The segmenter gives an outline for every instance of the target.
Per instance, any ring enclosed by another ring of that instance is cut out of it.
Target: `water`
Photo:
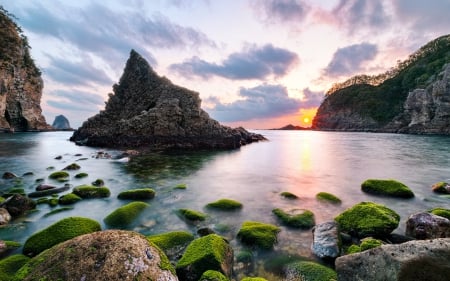
[[[292,209],[297,207],[314,211],[316,223],[332,220],[338,214],[347,208],[361,201],[371,201],[386,205],[401,215],[401,221],[397,233],[403,234],[407,217],[413,213],[436,207],[449,207],[449,200],[431,192],[432,183],[449,179],[450,155],[450,138],[441,136],[425,136],[382,134],[303,131],[257,131],[267,137],[269,141],[249,145],[233,151],[173,153],[158,153],[137,161],[128,163],[114,160],[93,158],[100,149],[77,146],[67,140],[72,133],[63,132],[0,134],[0,173],[9,171],[19,175],[32,171],[35,175],[23,177],[20,182],[0,180],[0,193],[14,186],[20,186],[31,193],[37,185],[36,179],[42,178],[49,184],[62,185],[46,178],[52,171],[59,170],[76,161],[82,170],[70,172],[72,185],[88,184],[101,177],[112,193],[111,198],[84,200],[75,204],[74,209],[46,217],[44,215],[53,209],[47,205],[38,205],[38,211],[15,220],[7,227],[0,228],[0,239],[24,242],[29,235],[67,216],[80,216],[92,218],[103,224],[103,219],[112,211],[127,202],[116,199],[120,191],[134,188],[149,187],[155,189],[157,196],[148,202],[151,206],[138,222],[130,228],[146,235],[176,230],[185,230],[195,233],[199,227],[209,227],[217,230],[229,239],[237,253],[240,246],[235,236],[243,221],[252,220],[280,225],[271,212],[274,208]],[[407,184],[415,193],[415,198],[406,200],[372,196],[362,193],[360,189],[361,183],[368,178],[395,179]],[[312,257],[309,249],[312,239],[311,231],[290,229],[282,226],[275,251]],[[236,199],[245,205],[241,211],[228,213],[211,211],[204,208],[206,204],[221,198]],[[209,213],[206,221],[196,225],[187,223],[179,218],[175,212],[180,208],[188,208]],[[343,203],[337,206],[317,201],[314,196],[321,191],[333,193],[342,199]],[[300,200],[288,200],[279,196],[284,190],[298,195]],[[74,174],[85,171],[90,177],[75,180]],[[172,187],[182,183],[187,184],[187,190],[177,190]],[[120,151],[104,150],[113,155],[118,155]],[[53,159],[59,155],[63,156],[61,160]]]

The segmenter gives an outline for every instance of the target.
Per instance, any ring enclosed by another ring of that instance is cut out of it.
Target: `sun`
[[[310,118],[306,117],[304,117],[303,120],[304,123],[307,124],[310,122]]]

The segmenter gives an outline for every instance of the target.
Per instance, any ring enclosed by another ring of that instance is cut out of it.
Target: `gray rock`
[[[316,225],[313,230],[313,242],[311,248],[315,255],[321,258],[335,258],[339,256],[341,251],[340,246],[340,234],[338,226],[336,222],[332,221],[331,222],[327,222]]]
[[[0,208],[0,226],[3,225],[4,225],[8,224],[11,219],[11,216],[7,210],[8,209],[2,208]]]
[[[424,212],[411,215],[408,219],[406,223],[406,228],[405,235],[418,239],[422,239],[443,238],[450,237],[450,220],[446,218],[429,213]]]
[[[19,177],[15,174],[11,172],[5,172],[2,177],[4,179],[11,179]]]
[[[8,210],[9,214],[13,217],[19,216],[30,210],[35,209],[36,205],[36,202],[29,198],[25,196],[23,196],[19,194],[15,194],[5,200],[6,201],[2,203],[2,207]]]
[[[57,116],[56,116],[52,124],[52,126],[54,129],[63,130],[67,130],[71,129],[71,127],[68,119],[63,115],[59,115]]]
[[[449,280],[450,272],[450,238],[442,238],[431,240],[418,240],[396,245],[385,245],[378,247],[359,253],[343,256],[336,259],[335,265],[339,281],[396,281],[400,280],[405,281],[427,281],[431,280],[436,281],[445,281]]]

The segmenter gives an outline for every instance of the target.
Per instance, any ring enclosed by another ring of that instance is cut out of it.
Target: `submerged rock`
[[[424,239],[441,238],[450,237],[450,220],[444,217],[439,216],[424,212],[411,215],[408,219],[406,223],[406,229],[405,234],[408,236],[413,237],[417,239]]]
[[[287,267],[286,274],[286,280],[299,281],[333,281],[337,280],[337,276],[336,272],[332,269],[320,264],[310,261],[300,261],[289,264]]]
[[[313,232],[313,242],[311,248],[315,255],[321,258],[335,258],[339,256],[341,251],[341,246],[340,235],[338,226],[336,222],[326,222],[324,223],[318,224],[314,227]]]
[[[242,128],[233,129],[222,125],[210,118],[208,114],[200,107],[201,101],[197,93],[171,83],[167,78],[158,76],[150,66],[147,61],[136,52],[132,50],[119,83],[113,86],[114,94],[111,94],[105,106],[105,110],[85,121],[82,126],[76,130],[70,140],[80,144],[102,147],[144,147],[152,149],[180,148],[187,149],[212,148],[219,149],[226,149],[237,148],[248,143],[265,139],[263,136],[249,132]]]
[[[414,197],[414,193],[407,186],[402,183],[395,180],[368,179],[361,184],[362,191],[371,194],[378,195],[395,197],[404,198],[410,198]]]
[[[251,246],[255,246],[264,249],[272,249],[274,245],[277,241],[277,235],[281,229],[275,225],[252,221],[244,221],[237,235],[238,239],[243,243]]]
[[[36,202],[29,198],[25,196],[19,194],[15,194],[5,200],[1,205],[3,208],[7,209],[7,210],[12,217],[20,216],[21,215],[30,210],[32,210],[36,208]]]

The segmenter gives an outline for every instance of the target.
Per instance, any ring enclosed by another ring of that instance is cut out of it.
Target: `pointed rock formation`
[[[11,19],[11,15],[1,7],[0,12],[0,112],[0,129],[10,131],[46,130],[51,128],[46,122],[41,110],[40,103],[42,94],[43,84],[40,71],[36,66],[29,53],[29,47],[27,39],[22,33],[20,27]]]
[[[71,129],[69,121],[64,115],[58,115],[57,117],[56,115],[54,122],[53,120],[52,126],[54,129],[61,130],[69,130]]]
[[[208,114],[200,108],[201,102],[198,93],[173,84],[167,78],[158,76],[143,57],[133,50],[132,50],[119,84],[113,86],[114,94],[110,94],[104,110],[84,122],[82,126],[74,132],[71,141],[91,146],[110,147],[147,147],[153,149],[181,148],[186,149],[213,148],[236,148],[248,143],[265,139],[263,136],[249,132],[242,128],[233,129],[222,125],[210,118]]]

